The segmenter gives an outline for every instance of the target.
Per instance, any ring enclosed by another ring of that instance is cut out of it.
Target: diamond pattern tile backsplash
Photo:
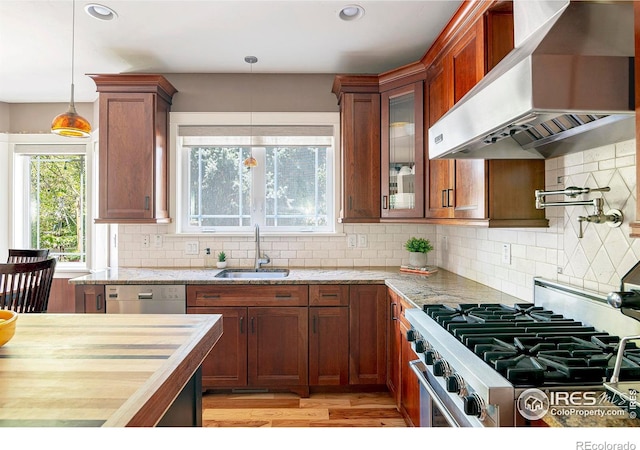
[[[623,225],[615,229],[605,224],[583,223],[583,237],[579,238],[579,217],[594,213],[591,206],[548,207],[545,212],[551,226],[545,229],[494,229],[413,224],[344,224],[343,233],[329,236],[263,237],[263,249],[271,258],[273,267],[332,267],[397,266],[408,263],[408,254],[402,246],[413,235],[430,238],[435,251],[429,254],[429,263],[528,301],[533,297],[533,278],[539,276],[603,293],[618,289],[621,277],[640,259],[640,240],[630,238],[629,222],[635,219],[636,191],[635,139],[551,159],[546,161],[545,190],[560,190],[571,186],[597,188],[609,186],[612,190],[603,193],[597,192],[579,196],[577,200],[588,200],[600,195],[604,200],[604,212],[617,208],[624,213]],[[253,236],[189,236],[168,234],[167,225],[120,225],[119,230],[118,265],[124,267],[205,267],[204,248],[210,247],[213,254],[225,249],[231,266],[249,267],[253,260]],[[162,247],[142,247],[142,235],[163,234]],[[365,247],[348,248],[347,235],[365,235]],[[198,240],[200,255],[185,255],[185,242]],[[511,257],[509,263],[502,262],[502,244],[510,245]],[[566,201],[572,199],[562,196],[548,196],[547,201]]]

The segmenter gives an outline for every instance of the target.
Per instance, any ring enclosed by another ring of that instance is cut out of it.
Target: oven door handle
[[[431,386],[423,373],[423,368],[426,369],[421,360],[415,360],[409,362],[410,367],[416,375],[421,385],[427,392],[432,402],[433,401],[447,422],[452,427],[462,427],[451,414]]]

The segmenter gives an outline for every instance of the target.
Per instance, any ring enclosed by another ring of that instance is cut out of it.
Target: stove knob
[[[460,384],[457,377],[453,375],[447,377],[446,382],[446,388],[447,392],[454,393],[458,393],[460,389]]]
[[[439,359],[434,362],[433,367],[433,374],[436,376],[444,376],[445,374],[445,361],[441,359]]]
[[[426,345],[424,341],[422,340],[417,340],[415,343],[415,352],[418,353],[424,353],[426,350]]]
[[[468,395],[463,398],[463,405],[465,414],[472,416],[477,416],[478,418],[481,414],[482,410],[481,404],[479,398],[475,395]]]
[[[433,365],[434,361],[434,357],[435,353],[433,350],[426,350],[424,353],[425,359],[425,363],[428,365]]]
[[[415,330],[411,329],[406,331],[406,337],[407,341],[412,342],[416,340],[417,336],[417,334]]]

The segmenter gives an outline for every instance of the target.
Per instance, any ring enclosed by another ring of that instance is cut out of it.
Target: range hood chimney
[[[634,14],[632,1],[586,1],[514,0],[514,49],[449,111],[429,129],[429,159],[540,159],[549,158],[634,138],[635,134],[634,77]]]

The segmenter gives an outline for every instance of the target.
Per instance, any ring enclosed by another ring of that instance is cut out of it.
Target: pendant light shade
[[[91,131],[91,127],[88,121],[76,112],[74,100],[74,54],[75,32],[75,0],[72,1],[72,35],[71,58],[71,94],[69,107],[67,111],[55,117],[52,122],[51,128],[51,132],[62,136],[75,137],[88,137]]]

